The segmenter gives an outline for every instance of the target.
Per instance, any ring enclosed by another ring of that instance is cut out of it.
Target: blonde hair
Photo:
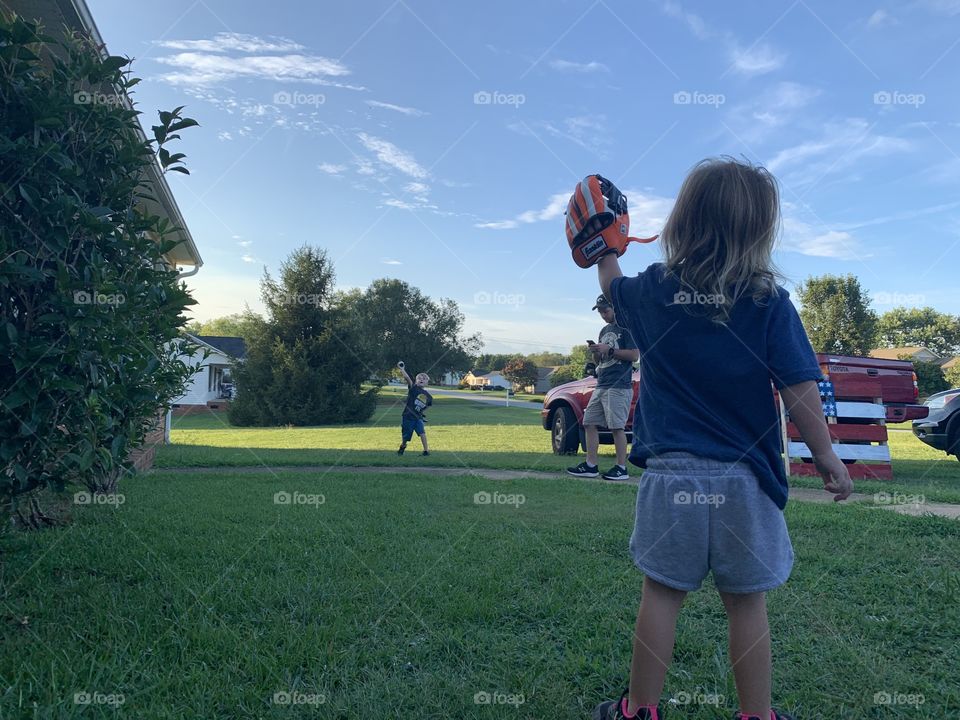
[[[424,385],[428,384],[430,379],[426,373],[418,373],[415,378],[415,382],[419,383],[422,379]]]
[[[682,291],[692,290],[694,299],[705,297],[708,302],[685,302],[705,307],[696,309],[716,322],[725,324],[737,299],[749,293],[757,304],[776,293],[777,280],[783,277],[773,263],[772,252],[780,227],[780,201],[777,181],[766,168],[725,156],[706,159],[697,164],[686,177],[660,237],[664,249],[667,272],[680,280]]]

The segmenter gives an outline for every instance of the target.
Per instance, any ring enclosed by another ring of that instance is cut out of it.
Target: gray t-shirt
[[[631,388],[633,366],[631,362],[611,358],[599,361],[597,368],[597,387],[616,388]],[[599,334],[598,341],[609,345],[615,349],[636,349],[637,346],[629,331],[614,324],[607,324]]]

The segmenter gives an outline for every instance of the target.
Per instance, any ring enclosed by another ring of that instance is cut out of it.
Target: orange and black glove
[[[627,198],[608,180],[598,174],[586,176],[578,185],[568,203],[566,214],[566,234],[574,261],[582,268],[589,268],[605,255],[615,252],[619,257],[625,253],[627,244],[631,242],[650,243],[658,237],[638,238],[629,236],[629,217],[627,209]]]

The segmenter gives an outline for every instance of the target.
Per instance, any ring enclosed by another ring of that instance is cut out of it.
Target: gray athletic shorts
[[[783,513],[762,490],[752,468],[745,463],[729,463],[702,458],[686,453],[668,453],[649,459],[638,486],[635,525],[630,543],[631,556],[640,570],[655,581],[675,589],[689,591],[699,589],[704,578],[712,570],[717,590],[730,593],[751,593],[769,590],[782,585],[790,575],[794,556]]]
[[[630,412],[634,392],[632,388],[595,388],[584,412],[583,422],[584,426],[591,425],[601,426],[611,430],[624,429]]]

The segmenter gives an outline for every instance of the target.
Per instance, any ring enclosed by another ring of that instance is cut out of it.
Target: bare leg
[[[424,433],[420,435],[421,442],[422,444],[424,452],[428,452],[428,445],[427,436],[425,432]]]
[[[624,467],[626,466],[627,450],[627,443],[625,431],[622,429],[613,431],[613,436],[616,452],[616,460],[617,464]]]
[[[585,428],[587,450],[586,455],[586,462],[594,467],[598,464],[598,458],[599,436],[598,427],[594,425],[587,425]]]
[[[726,610],[729,623],[729,653],[734,672],[741,712],[748,715],[756,715],[765,719],[770,717],[771,699],[771,645],[765,598],[765,593],[737,594],[720,592]]]
[[[643,587],[642,598],[637,618],[633,642],[633,651],[630,675],[628,713],[633,714],[640,706],[657,705],[661,696],[667,670],[672,659],[677,618],[686,593],[667,587],[645,576]]]

